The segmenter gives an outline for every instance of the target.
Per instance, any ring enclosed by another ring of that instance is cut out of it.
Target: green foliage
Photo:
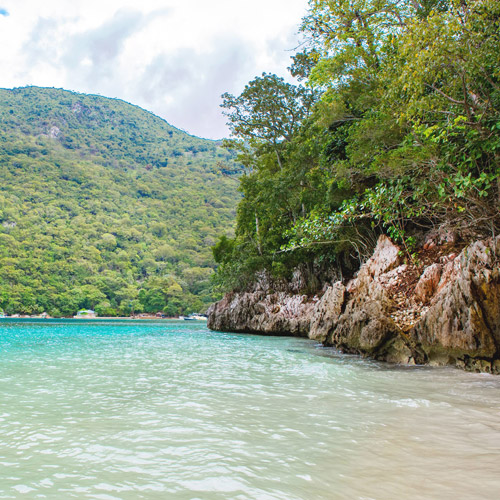
[[[279,167],[281,168],[286,145],[292,138],[299,128],[315,100],[316,94],[302,86],[296,86],[285,82],[284,79],[273,74],[265,74],[248,83],[240,96],[235,97],[227,93],[222,96],[223,101],[222,108],[229,111],[225,111],[232,134],[240,143],[228,142],[234,147],[239,147],[245,154],[240,159],[248,166],[253,165],[253,161],[244,161],[253,155],[261,156],[269,152],[275,155]]]
[[[234,206],[239,198],[233,178],[241,169],[219,142],[195,138],[178,130],[154,115],[122,101],[78,94],[55,89],[21,88],[0,91],[0,167],[2,178],[0,189],[0,305],[9,313],[72,315],[82,308],[94,308],[99,314],[111,316],[141,312],[176,314],[204,309],[214,298],[209,278],[215,265],[211,249],[219,233],[233,228]],[[216,173],[219,162],[225,162],[230,173],[223,176]]]
[[[332,84],[323,97],[323,116],[329,116],[325,109],[338,120],[346,120],[342,110],[353,109],[358,110],[346,141],[346,160],[334,166],[337,180],[346,180],[360,195],[344,203],[339,211],[327,217],[312,214],[287,234],[292,238],[284,248],[288,249],[338,237],[346,225],[357,226],[360,220],[369,219],[374,224],[380,224],[389,235],[404,245],[410,254],[415,241],[408,231],[444,223],[455,228],[466,238],[499,231],[499,213],[500,135],[497,127],[500,109],[499,92],[500,45],[498,37],[500,5],[491,1],[466,3],[450,1],[444,2],[409,3],[394,11],[401,20],[394,30],[375,29],[370,32],[378,42],[374,45],[377,56],[373,91],[378,100],[371,103],[355,92],[358,86],[356,79],[363,75],[363,85],[372,73],[368,59],[362,64],[346,49],[361,40],[360,54],[369,49],[367,31],[358,25],[353,36],[342,39],[341,50],[328,55],[312,70]],[[352,56],[348,79],[325,71],[331,60],[344,59]],[[315,2],[331,14],[332,3]],[[346,10],[335,14],[341,19],[345,18]]]
[[[271,126],[273,94],[263,87],[260,79],[254,80],[239,98],[224,99],[235,141],[246,146],[244,164],[251,167],[240,183],[244,197],[238,206],[236,237],[230,244],[221,241],[218,279],[229,288],[248,279],[249,274],[263,269],[281,276],[295,266],[307,264],[320,273],[322,265],[334,263],[343,273],[351,255],[366,258],[381,230],[403,244],[408,255],[413,254],[418,234],[438,224],[453,227],[465,240],[499,232],[500,225],[500,2],[489,0],[310,0],[310,9],[302,24],[306,50],[294,56],[291,71],[300,81],[307,79],[312,102],[298,122],[279,122],[279,129],[290,131],[273,136],[261,134],[256,142],[246,127],[255,122]],[[248,89],[256,87],[259,97],[259,107],[248,105]],[[300,106],[301,85],[287,95]],[[295,109],[288,101],[279,108]],[[280,80],[264,75],[268,82]]]

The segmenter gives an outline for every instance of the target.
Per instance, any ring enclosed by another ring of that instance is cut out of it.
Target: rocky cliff
[[[360,354],[387,361],[409,364],[455,365],[470,370],[500,373],[500,237],[475,242],[459,251],[446,238],[430,237],[419,255],[420,262],[408,264],[403,262],[401,249],[385,236],[381,236],[372,257],[362,266],[355,277],[346,283],[338,282],[326,285],[320,294],[308,296],[256,286],[252,292],[228,294],[210,309],[208,327],[214,330],[308,337],[347,352]]]

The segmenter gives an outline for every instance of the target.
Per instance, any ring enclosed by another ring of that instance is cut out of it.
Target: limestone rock
[[[494,361],[500,358],[500,237],[484,241],[478,241],[466,248],[451,262],[447,264],[438,286],[438,293],[433,297],[428,311],[410,333],[411,340],[420,346],[421,353],[420,362],[439,364],[451,363],[468,368],[496,372],[498,364]]]
[[[222,300],[211,307],[208,312],[208,327],[213,330],[237,332],[256,333],[267,335],[291,335],[303,337],[307,337],[309,330],[311,318],[317,301],[315,297],[309,299],[307,296],[290,294],[285,292],[266,293],[262,291],[234,293],[227,294]]]
[[[386,236],[382,234],[379,238],[373,255],[362,267],[357,275],[369,275],[375,278],[382,274],[390,271],[399,265],[401,261],[401,249],[396,245]]]
[[[442,264],[435,263],[425,269],[419,280],[417,284],[414,293],[414,299],[423,303],[427,302],[435,293],[438,287],[440,281],[442,270]]]
[[[402,264],[400,248],[384,236],[380,237],[373,255],[359,270],[356,276],[345,285],[340,282],[324,286],[322,295],[309,297],[295,293],[293,287],[276,292],[263,280],[264,285],[256,285],[253,292],[228,294],[209,311],[208,327],[216,330],[259,333],[264,334],[305,336],[346,351],[388,361],[403,363],[453,364],[466,369],[500,373],[500,238],[478,241],[465,248],[459,255],[452,253],[442,256],[440,249],[450,249],[453,233],[434,236],[436,261],[422,269],[413,264]]]
[[[423,248],[425,250],[432,249],[437,246],[448,245],[452,245],[456,243],[458,236],[456,232],[450,229],[440,228],[436,229],[427,234]]]
[[[385,236],[381,236],[373,255],[360,269],[356,278],[347,284],[348,295],[342,313],[332,326],[325,341],[326,345],[333,345],[347,352],[356,353],[373,357],[379,359],[387,359],[407,362],[411,356],[411,352],[405,345],[399,333],[399,329],[391,317],[392,312],[396,306],[390,290],[396,278],[404,269],[400,264],[400,249]]]
[[[341,314],[346,292],[345,286],[341,282],[337,282],[332,286],[327,288],[321,299],[317,303],[312,315],[310,325],[309,338],[322,342],[326,340],[328,333],[329,333]]]

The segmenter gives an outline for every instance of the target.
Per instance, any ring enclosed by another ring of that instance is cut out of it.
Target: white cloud
[[[240,93],[246,82],[265,71],[285,75],[291,53],[297,42],[298,25],[307,8],[307,0],[257,0],[242,2],[230,0],[145,0],[138,2],[130,0],[72,0],[47,0],[43,3],[35,0],[6,0],[0,9],[11,14],[0,18],[0,42],[3,48],[0,58],[0,87],[31,85],[50,86],[120,98],[141,106],[161,116],[174,125],[196,135],[218,138],[228,134],[219,107],[222,92]]]

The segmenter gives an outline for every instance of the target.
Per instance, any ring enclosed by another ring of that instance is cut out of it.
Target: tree
[[[258,152],[270,150],[275,154],[279,167],[282,168],[284,145],[291,140],[310,110],[316,98],[316,93],[302,86],[296,86],[286,82],[283,78],[276,75],[263,73],[262,77],[257,77],[246,85],[244,91],[237,97],[227,93],[223,94],[223,101],[222,108],[228,111],[223,112],[229,119],[228,123],[232,135]]]

